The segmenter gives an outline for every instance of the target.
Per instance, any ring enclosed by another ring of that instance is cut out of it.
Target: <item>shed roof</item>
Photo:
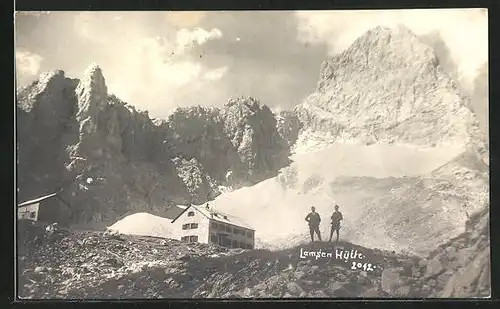
[[[53,197],[57,195],[57,193],[54,193],[44,196],[31,200],[26,201],[20,204],[18,204],[18,207],[26,206],[38,203],[42,201]]]
[[[191,205],[184,209],[182,213],[181,213],[175,218],[171,222],[173,223],[181,216],[190,208],[193,208],[209,219],[219,222],[237,226],[241,227],[255,231],[252,227],[245,223],[244,221],[237,217],[227,214],[206,209],[207,208],[203,206]]]

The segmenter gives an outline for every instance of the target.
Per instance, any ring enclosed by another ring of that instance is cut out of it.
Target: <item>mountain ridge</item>
[[[219,194],[218,185],[235,187],[255,183],[272,174],[288,162],[288,146],[277,132],[276,122],[269,108],[250,96],[232,99],[224,109],[212,109],[219,116],[196,119],[197,113],[206,114],[205,108],[179,109],[166,121],[155,122],[150,119],[147,112],[140,112],[107,92],[105,79],[99,66],[92,64],[84,73],[80,80],[67,78],[62,70],[56,70],[42,74],[39,80],[28,86],[18,90],[17,114],[18,118],[18,162],[19,166],[18,199],[24,200],[62,189],[61,195],[71,206],[62,206],[57,212],[62,213],[51,220],[79,223],[112,220],[133,209],[150,211],[159,214],[178,204],[207,201]],[[181,165],[191,165],[191,171],[185,171]],[[222,152],[228,157],[220,157]]]

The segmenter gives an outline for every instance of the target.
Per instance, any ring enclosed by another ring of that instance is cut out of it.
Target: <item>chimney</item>
[[[206,205],[206,209],[209,210],[210,210],[208,202]]]

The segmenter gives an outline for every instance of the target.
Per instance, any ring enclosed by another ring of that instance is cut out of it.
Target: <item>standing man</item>
[[[314,234],[315,232],[318,236],[319,241],[321,241],[321,235],[319,230],[319,226],[321,221],[320,215],[319,214],[315,212],[315,206],[311,207],[311,213],[308,214],[305,219],[308,222],[310,231],[311,239],[312,242],[314,242]]]
[[[340,206],[336,205],[335,206],[335,213],[334,211],[331,217],[331,229],[329,242],[330,241],[331,243],[334,231],[336,231],[337,238],[336,239],[337,243],[339,240],[339,235],[340,223],[343,219],[342,213],[338,210]]]

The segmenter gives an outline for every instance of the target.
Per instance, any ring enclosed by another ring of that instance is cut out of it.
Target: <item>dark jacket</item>
[[[336,211],[332,214],[331,219],[332,220],[331,223],[332,225],[336,225],[336,226],[340,225],[340,221],[343,220],[342,212]]]
[[[319,214],[315,212],[312,212],[308,214],[305,219],[309,224],[311,226],[319,226],[321,219]]]

